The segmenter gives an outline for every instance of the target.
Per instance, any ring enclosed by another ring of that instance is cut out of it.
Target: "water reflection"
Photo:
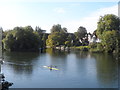
[[[66,71],[67,67],[67,58],[68,52],[61,51],[57,50],[50,49],[46,49],[46,53],[50,56],[49,57],[47,60],[48,63],[49,61],[48,65],[55,65],[59,68],[64,70],[62,71]]]
[[[97,54],[93,53],[85,52],[74,51],[70,53],[64,52],[59,52],[59,53],[56,51],[52,52],[54,51],[51,51],[47,52],[51,55],[53,63],[54,62],[56,62],[54,61],[53,61],[56,56],[56,61],[57,63],[59,59],[60,58],[64,60],[64,66],[65,64],[64,68],[66,65],[66,71],[70,70],[72,72],[77,74],[81,74],[82,72],[82,75],[90,78],[94,77],[94,79],[97,78],[98,82],[101,85],[99,86],[106,87],[110,87],[108,86],[114,87],[118,87],[118,64],[115,59],[115,57],[111,54],[106,54],[98,53],[100,54],[96,53]],[[74,59],[74,54],[77,57],[75,58]],[[72,67],[72,69],[71,70],[67,68],[69,68]],[[69,59],[68,57],[69,54]]]
[[[110,54],[92,54],[90,55],[96,59],[96,63],[97,75],[99,81],[100,79],[100,83],[101,83],[103,87],[108,87],[109,85],[113,86],[118,85],[118,65],[115,59],[115,56],[114,58],[112,54],[108,55]]]
[[[75,51],[67,52],[49,49],[46,50],[41,53],[37,53],[31,52],[33,53],[27,52],[15,52],[9,53],[11,52],[6,52],[4,53],[5,63],[3,67],[6,74],[12,76],[8,79],[10,79],[10,81],[14,80],[15,85],[19,85],[14,87],[19,87],[20,84],[23,87],[36,87],[40,88],[44,87],[44,88],[48,87],[64,88],[64,87],[71,88],[69,87],[74,88],[76,87],[81,88],[86,88],[86,87],[90,88],[97,87],[95,88],[104,87],[109,87],[107,88],[113,87],[117,87],[118,85],[118,65],[114,57],[114,56],[107,54],[97,54],[86,52]],[[41,67],[45,65],[55,65],[61,70],[57,71],[51,71],[48,69]],[[19,78],[17,77],[21,75],[22,75],[23,78]],[[17,80],[21,80],[20,82],[16,82]],[[26,82],[24,86],[23,82]],[[17,78],[14,78],[15,75]],[[32,80],[32,82],[29,81]]]
[[[46,50],[46,54],[47,52],[50,56],[54,57],[58,57],[63,56],[61,57],[66,57],[66,55],[70,52],[67,52],[60,50],[47,49]]]
[[[15,72],[14,73],[21,75],[20,74],[22,75],[23,74],[29,75],[32,74],[33,70],[33,67],[36,63],[38,59],[37,59],[39,55],[39,53],[37,53],[31,52],[33,53],[27,52],[10,52],[12,53],[8,52],[5,52],[4,55],[4,61],[5,61],[4,65],[10,68],[13,68],[11,69]]]
[[[73,52],[75,53],[77,58],[85,59],[90,57],[90,53],[89,52],[85,52],[81,51],[82,52],[78,51]]]
[[[115,57],[111,54],[103,53],[105,54],[99,53],[100,54],[96,53],[82,52],[77,53],[79,52],[75,52],[77,59],[84,60],[82,63],[82,60],[80,64],[78,61],[77,64],[78,62],[80,66],[81,65],[83,67],[77,66],[80,68],[78,69],[83,68],[84,68],[84,69],[91,77],[91,74],[95,73],[94,74],[94,79],[96,75],[96,77],[99,82],[98,83],[103,87],[107,87],[111,86],[114,87],[118,87],[118,62],[117,62]]]

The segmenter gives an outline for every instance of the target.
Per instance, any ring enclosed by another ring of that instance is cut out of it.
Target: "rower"
[[[52,70],[52,65],[50,65],[50,70]]]

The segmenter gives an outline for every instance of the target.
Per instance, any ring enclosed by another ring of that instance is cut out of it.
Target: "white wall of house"
[[[98,43],[102,41],[99,39],[94,35],[92,37],[89,35],[88,34],[88,39],[89,43],[96,43],[97,42]]]

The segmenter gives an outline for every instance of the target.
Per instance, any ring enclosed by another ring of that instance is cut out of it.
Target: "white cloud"
[[[65,13],[65,9],[63,8],[55,8],[54,11],[58,13]]]
[[[104,16],[106,14],[113,14],[118,15],[118,5],[116,5],[114,6],[105,8],[101,8],[96,11],[92,13],[87,17],[85,17],[79,20],[75,20],[62,23],[62,27],[63,26],[67,27],[69,32],[76,32],[78,28],[78,27],[82,26],[86,27],[87,31],[90,32],[94,32],[92,31],[96,30],[97,26],[97,22],[98,22],[100,16]]]

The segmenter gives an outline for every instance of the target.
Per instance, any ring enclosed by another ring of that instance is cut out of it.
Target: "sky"
[[[29,25],[33,27],[33,29],[37,26],[42,27],[40,28],[46,30],[47,33],[49,33],[52,26],[57,24],[61,24],[62,27],[66,27],[67,28],[69,33],[73,33],[77,31],[77,29],[81,26],[85,27],[87,30],[87,32],[91,32],[92,33],[97,27],[97,23],[99,19],[100,16],[104,16],[106,14],[113,14],[118,15],[118,0],[97,0],[99,1],[91,0],[51,0],[52,1],[48,0],[0,0],[0,27],[4,28],[3,29],[3,30],[7,30],[12,29],[17,26],[21,26],[23,27]]]

